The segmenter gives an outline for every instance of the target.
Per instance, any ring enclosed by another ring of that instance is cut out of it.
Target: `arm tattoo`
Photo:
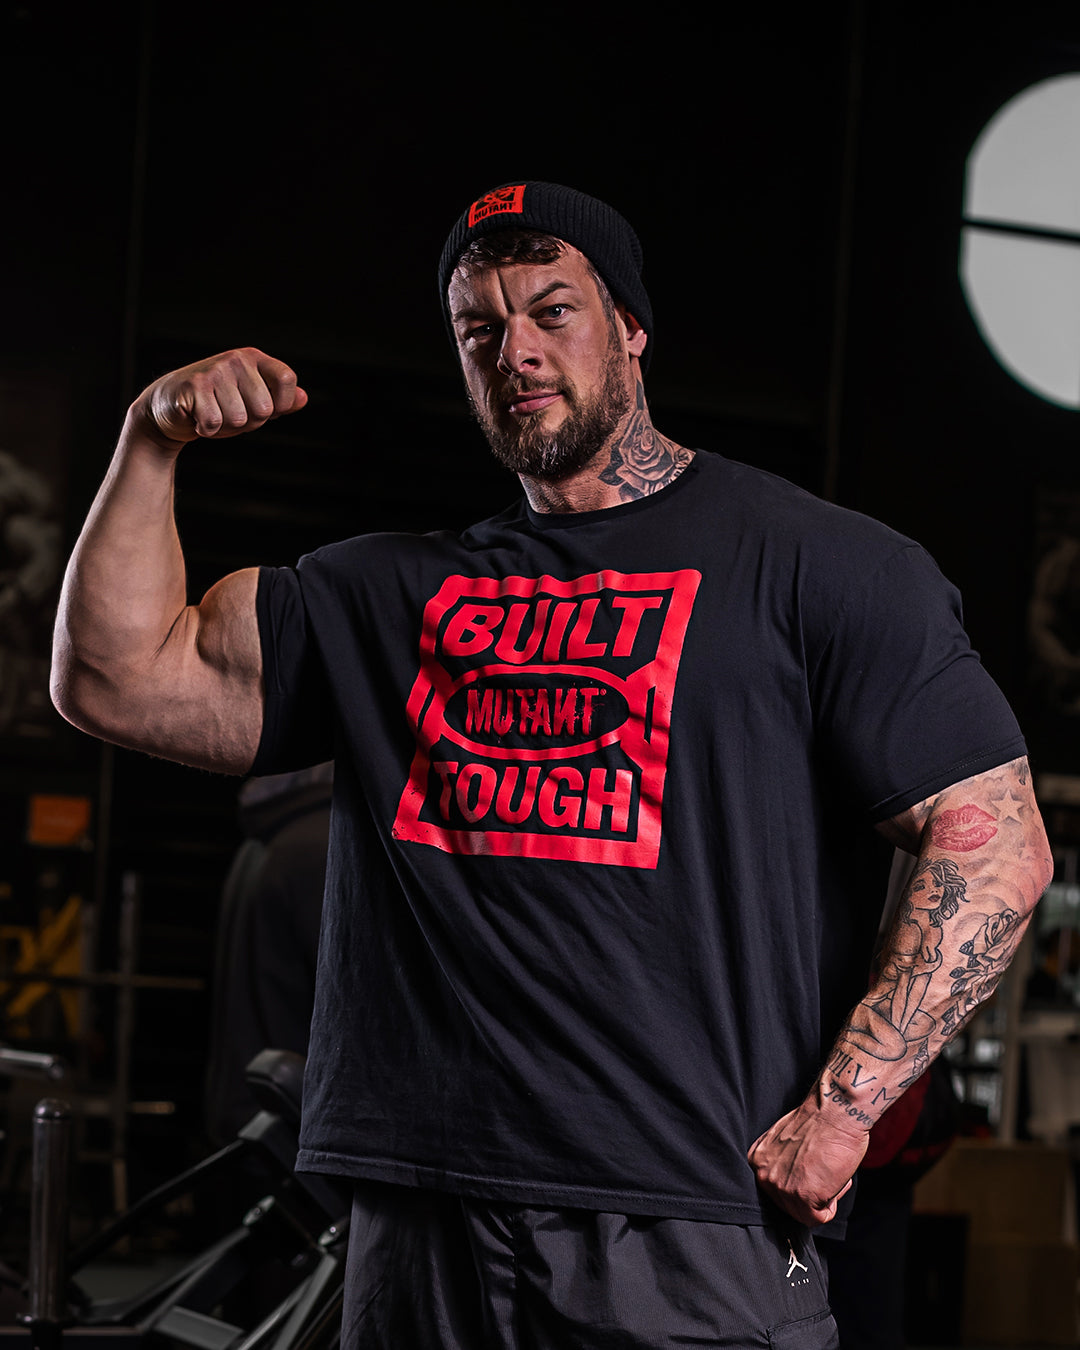
[[[950,923],[970,901],[969,881],[950,857],[925,856],[916,867],[896,915],[887,952],[872,993],[857,1006],[841,1039],[849,1049],[881,1062],[905,1062],[905,1075],[898,1089],[907,1087],[927,1068],[935,1052],[961,1028],[993,990],[1016,951],[1024,926],[1020,913],[1002,900],[997,877],[980,877],[983,903],[994,903],[972,936],[951,950],[966,958],[966,963],[949,967],[948,986],[942,968]],[[1009,807],[1006,803],[999,821],[972,803],[939,813],[930,825],[930,841],[953,853],[970,854],[995,838]],[[854,1069],[839,1066],[835,1057],[831,1067],[834,1074],[868,1072],[853,1059]]]
[[[972,803],[958,809],[946,810],[933,819],[930,828],[931,841],[939,848],[952,852],[970,852],[983,846],[998,832],[992,816]]]
[[[639,380],[637,385],[636,406],[623,437],[612,449],[609,465],[599,476],[602,482],[619,488],[622,501],[629,501],[651,495],[669,485],[691,461],[694,453],[660,434],[652,424],[646,405],[643,386]]]
[[[966,963],[955,968],[950,972],[952,980],[951,993],[958,1001],[946,1013],[942,1023],[945,1036],[951,1035],[970,1017],[995,987],[1019,942],[1020,915],[1008,908],[999,913],[988,916],[977,934],[961,945],[960,952],[967,957]],[[950,1018],[956,1025],[946,1025]]]
[[[1018,760],[946,790],[912,813],[924,847],[899,905],[870,991],[852,1012],[819,1082],[819,1099],[864,1124],[863,1112],[880,1113],[922,1074],[943,1045],[970,1021],[995,988],[1017,950],[1033,908],[1053,870],[1037,808],[1030,794],[1027,762]]]

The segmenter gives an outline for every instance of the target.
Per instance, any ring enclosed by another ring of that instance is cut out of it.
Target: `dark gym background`
[[[466,414],[434,291],[435,260],[453,218],[480,191],[517,176],[560,180],[611,201],[633,221],[644,243],[657,335],[648,388],[656,422],[673,437],[761,465],[880,518],[924,542],[963,592],[972,640],[1025,718],[1038,766],[1068,773],[1076,744],[1029,707],[1024,622],[1041,493],[1072,484],[1079,417],[1027,394],[995,364],[968,315],[956,277],[964,162],[977,133],[999,105],[1036,80],[1080,68],[1080,10],[1074,4],[836,3],[715,9],[671,3],[633,15],[627,6],[389,6],[381,13],[315,1],[288,9],[221,4],[119,3],[72,7],[5,1],[0,8],[4,271],[0,331],[0,445],[49,473],[62,511],[66,551],[101,479],[127,402],[157,373],[232,345],[256,345],[293,363],[312,397],[309,410],[252,436],[184,453],[179,508],[194,597],[225,571],[258,562],[287,563],[316,544],[366,530],[461,526],[509,502],[517,484],[494,465]],[[100,910],[104,969],[124,873],[142,878],[141,972],[209,980],[220,884],[237,839],[234,782],[97,746],[54,720],[47,736],[0,746],[0,907],[26,915],[49,885],[78,889]],[[134,1096],[176,1102],[175,1115],[133,1120],[129,1154],[133,1192],[198,1152],[208,1004],[205,992],[140,993],[131,1069]],[[94,804],[88,849],[51,852],[25,843],[26,799],[36,792],[87,794]],[[109,1069],[109,1005],[101,996],[99,1069]]]

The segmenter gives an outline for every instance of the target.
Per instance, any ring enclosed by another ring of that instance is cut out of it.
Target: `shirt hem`
[[[876,824],[888,820],[940,791],[966,779],[1002,766],[1026,755],[1027,749],[1024,739],[1020,736],[1003,745],[960,760],[907,791],[895,794],[874,806],[870,813],[870,822]]]
[[[399,1161],[364,1158],[318,1150],[302,1149],[298,1156],[296,1170],[445,1191],[470,1198],[549,1208],[567,1208],[655,1217],[680,1218],[753,1227],[775,1225],[775,1212],[768,1212],[761,1204],[675,1195],[669,1193],[481,1176]]]

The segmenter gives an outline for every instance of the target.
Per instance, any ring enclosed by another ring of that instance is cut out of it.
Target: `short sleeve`
[[[310,632],[298,575],[292,568],[260,568],[256,604],[264,673],[265,702],[262,734],[251,773],[258,775],[282,773],[319,764],[334,757],[332,703],[322,663]]]
[[[908,543],[848,590],[810,679],[818,736],[825,752],[874,822],[885,820],[954,783],[1026,754],[1020,729],[1006,699],[982,665],[963,628],[959,595],[920,546]]]

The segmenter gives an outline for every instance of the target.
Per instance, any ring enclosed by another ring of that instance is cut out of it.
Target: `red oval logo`
[[[628,701],[609,676],[601,672],[543,672],[518,670],[486,675],[458,687],[447,699],[444,715],[444,732],[459,744],[477,752],[527,758],[540,758],[588,749],[617,740],[617,734],[629,717]]]

